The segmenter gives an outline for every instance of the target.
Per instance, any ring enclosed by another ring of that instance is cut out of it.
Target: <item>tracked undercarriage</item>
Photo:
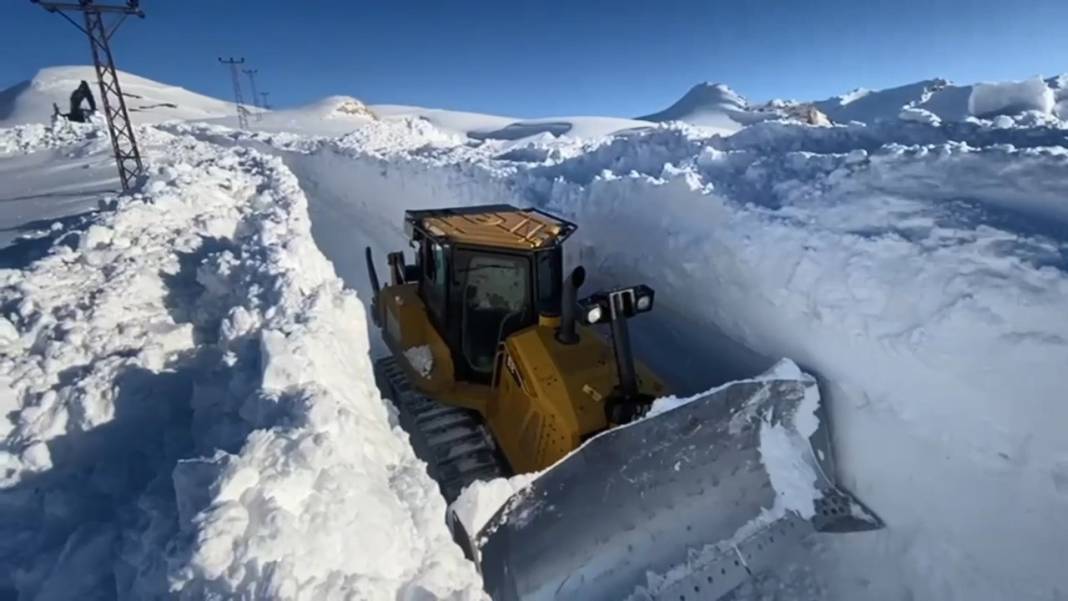
[[[411,443],[418,457],[427,463],[429,474],[438,484],[442,494],[449,503],[455,500],[466,486],[475,481],[491,479],[511,475],[482,419],[477,412],[447,405],[433,400],[413,389],[394,357],[379,359],[375,364],[376,376],[384,395],[391,399],[397,408],[402,426],[409,435]]]

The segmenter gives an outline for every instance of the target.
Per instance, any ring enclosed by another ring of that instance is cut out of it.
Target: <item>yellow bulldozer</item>
[[[627,321],[653,310],[655,291],[644,285],[617,287],[578,298],[586,273],[580,265],[564,277],[564,245],[577,225],[536,209],[491,205],[471,207],[406,211],[405,229],[416,256],[408,263],[402,251],[388,254],[389,283],[381,287],[370,248],[365,255],[373,292],[371,315],[392,355],[375,363],[381,387],[394,404],[416,451],[450,503],[472,482],[531,472],[542,472],[477,532],[468,532],[456,518],[449,521],[458,542],[480,569],[488,593],[495,601],[664,599],[679,600],[718,599],[757,573],[782,566],[809,533],[868,530],[883,527],[879,519],[836,483],[831,442],[814,380],[802,374],[772,374],[724,386],[651,416],[654,401],[667,395],[665,383],[633,357]],[[762,456],[773,431],[783,434],[811,475],[813,496],[796,507],[774,487],[775,466]],[[799,431],[797,416],[807,411],[820,418],[816,431]]]

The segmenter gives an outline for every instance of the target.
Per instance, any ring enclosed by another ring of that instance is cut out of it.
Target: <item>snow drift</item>
[[[0,407],[9,418],[0,429],[0,594],[38,599],[96,598],[481,599],[476,573],[451,541],[443,523],[444,503],[373,384],[362,305],[342,285],[311,239],[305,198],[292,174],[277,160],[243,149],[226,149],[144,128],[141,132],[152,174],[144,193],[114,200],[115,212],[99,213],[84,230],[66,232],[52,253],[21,271],[0,271],[0,378],[5,384]]]

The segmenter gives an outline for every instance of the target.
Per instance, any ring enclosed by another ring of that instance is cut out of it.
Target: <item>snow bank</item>
[[[0,379],[5,383],[0,409],[11,418],[0,429],[0,531],[0,595],[46,598],[481,599],[477,574],[452,543],[444,525],[445,505],[375,386],[370,367],[363,309],[355,295],[346,291],[311,239],[306,200],[295,179],[280,161],[243,149],[227,149],[150,130],[141,131],[152,174],[144,195],[119,200],[116,212],[98,215],[84,232],[72,232],[47,256],[23,271],[0,271]]]
[[[988,83],[976,84],[972,90],[968,103],[970,114],[981,117],[990,117],[1000,115],[1012,115],[1028,111],[1037,111],[1044,114],[1052,113],[1055,103],[1054,93],[1042,78],[1033,78],[1018,82]]]
[[[72,123],[61,118],[53,119],[52,124],[30,124],[7,128],[0,128],[0,157],[19,154],[29,154],[42,150],[69,146],[89,140],[99,140],[101,145],[110,145],[106,132],[100,128],[98,123],[88,124]]]

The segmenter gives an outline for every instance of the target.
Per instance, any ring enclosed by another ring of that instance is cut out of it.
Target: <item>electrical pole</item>
[[[49,12],[61,15],[88,36],[102,102],[123,192],[130,192],[144,168],[123,96],[109,43],[110,39],[129,15],[134,15],[144,19],[144,14],[139,7],[139,0],[128,0],[125,6],[96,4],[93,0],[78,0],[74,2],[55,2],[39,0],[30,0]],[[104,22],[104,13],[121,15],[109,30]],[[68,12],[82,12],[84,19],[84,28],[67,13]]]
[[[242,71],[247,75],[249,80],[253,104],[256,108],[260,108],[258,100],[258,95],[255,83],[255,76],[259,71],[256,69],[247,69]],[[256,120],[258,121],[262,120],[262,111],[256,113]]]
[[[244,64],[245,59],[243,58],[236,60],[232,58],[225,60],[220,57],[218,59],[220,63],[229,65],[232,81],[239,127],[242,129],[248,129],[248,111],[244,104],[241,91],[237,65]]]
[[[260,94],[262,98],[262,108],[265,110],[269,110],[270,106],[268,102],[268,98],[269,92],[261,92]]]

